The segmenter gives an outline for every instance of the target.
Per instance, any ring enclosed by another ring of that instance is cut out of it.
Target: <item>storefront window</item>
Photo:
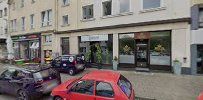
[[[61,38],[61,45],[62,55],[66,55],[69,54],[69,37],[63,37],[65,38]]]
[[[30,50],[29,54],[30,52],[30,57],[31,59],[35,59],[39,58],[39,41],[30,41],[29,44]]]
[[[19,42],[15,42],[13,43],[14,55],[15,59],[20,59],[20,55],[19,46]]]
[[[100,48],[102,52],[102,64],[112,64],[113,54],[113,35],[93,35],[91,36],[83,36],[79,37],[79,41],[80,41],[79,47],[80,53],[85,55],[86,57],[86,61],[90,62],[91,63],[97,63],[96,53],[97,51],[96,45],[98,45]],[[81,39],[82,38],[84,39]]]
[[[171,40],[170,31],[164,31],[162,32],[151,32],[150,47],[150,65],[165,65],[169,66],[171,65],[170,61],[171,63]]]
[[[135,62],[134,58],[135,44],[134,34],[120,34],[119,37],[119,47],[120,59],[120,63],[134,64]]]

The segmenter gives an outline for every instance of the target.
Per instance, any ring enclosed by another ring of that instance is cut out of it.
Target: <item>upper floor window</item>
[[[11,20],[10,23],[10,31],[13,32],[13,20]]]
[[[17,31],[17,19],[14,19],[13,22],[13,31]]]
[[[48,44],[52,42],[52,37],[51,36],[53,35],[46,35],[45,34],[44,39],[45,44]]]
[[[130,10],[130,0],[120,0],[120,13],[129,12]]]
[[[3,16],[3,10],[0,10],[0,18],[4,17]]]
[[[36,0],[31,0],[31,3],[35,3]]]
[[[143,9],[148,9],[161,7],[161,0],[143,0]]]
[[[107,16],[112,14],[112,0],[108,0],[110,1],[105,1],[102,3],[103,7],[103,16]]]
[[[24,31],[25,29],[25,17],[22,17],[21,20],[22,21],[21,24],[21,30]]]
[[[62,0],[62,5],[65,6],[69,4],[70,0]]]
[[[30,15],[30,28],[33,29],[34,27],[34,14]]]
[[[199,11],[199,27],[203,27],[203,8],[200,8]]]
[[[69,24],[68,19],[68,15],[64,15],[66,16],[63,16],[63,25],[68,25]]]
[[[41,12],[42,24],[42,26],[47,26],[51,25],[52,19],[52,10],[49,10]]]
[[[11,7],[12,5],[12,10],[15,10],[16,6],[15,2],[13,3],[12,3]]]
[[[7,8],[4,8],[4,16],[7,16]]]
[[[21,7],[24,7],[24,0],[21,0]]]
[[[89,5],[87,6],[83,6],[83,19],[88,19],[93,18],[93,5]]]

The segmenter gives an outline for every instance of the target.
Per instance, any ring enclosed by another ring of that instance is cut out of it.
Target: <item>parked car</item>
[[[85,59],[84,55],[80,54],[78,55],[63,55],[58,57],[54,59],[53,60],[51,63],[51,64],[53,67],[54,68],[61,72],[68,72],[69,75],[73,75],[79,72],[84,70],[85,68]]]
[[[71,79],[62,84],[55,88],[53,90],[51,94],[53,96],[53,100],[81,100],[82,97],[82,100],[135,100],[135,94],[131,84],[129,80],[122,75],[116,72],[108,71],[93,71],[89,73],[80,78],[77,78]]]
[[[18,100],[35,100],[40,97],[44,94],[46,94],[51,93],[52,89],[61,84],[61,80],[60,75],[56,70],[49,67],[32,66],[24,68],[26,67],[21,68],[17,67],[10,67],[5,70],[0,76],[0,93],[3,94],[1,93],[9,94],[17,96]]]
[[[203,92],[201,93],[200,94],[197,99],[198,100],[203,100]]]

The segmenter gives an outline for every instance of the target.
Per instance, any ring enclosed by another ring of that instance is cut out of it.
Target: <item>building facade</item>
[[[178,60],[182,63],[182,67],[183,73],[191,73],[190,44],[191,39],[190,36],[190,13],[191,1],[189,0],[143,0],[59,0],[57,9],[58,23],[57,31],[54,35],[55,41],[53,41],[54,46],[53,51],[60,55],[65,54],[73,54],[82,53],[90,56],[89,61],[92,63],[97,63],[96,52],[98,49],[95,45],[99,45],[102,52],[103,64],[111,66],[112,64],[112,59],[117,56],[119,60],[119,68],[148,69],[155,69],[161,70],[172,71],[173,60]],[[179,6],[180,3],[183,6]]]
[[[9,36],[8,36],[7,32],[8,26],[7,28],[8,14],[8,7],[7,0],[0,0],[0,59],[7,59],[7,55],[8,53],[7,48],[6,41]]]
[[[53,56],[52,55],[52,47],[55,45],[52,45],[52,38],[51,38],[56,29],[56,15],[55,17],[56,9],[56,0],[40,0],[42,1],[34,0],[9,0],[9,9],[10,13],[9,18],[9,29],[13,42],[14,55],[15,59],[33,60],[40,61],[40,58],[44,63],[44,58],[47,51],[49,51],[49,57]]]
[[[203,34],[202,35],[203,31],[203,23],[202,25],[203,21],[203,0],[193,0],[191,10],[191,16],[192,20],[191,29],[191,57],[192,61],[191,65],[192,69],[192,74],[202,74],[203,72],[203,38],[202,40]]]

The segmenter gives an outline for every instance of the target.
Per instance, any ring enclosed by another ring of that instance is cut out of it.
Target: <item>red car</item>
[[[80,78],[71,79],[55,88],[52,92],[53,100],[135,100],[135,94],[131,84],[124,76],[118,73],[110,71],[93,71],[89,73]]]
[[[203,100],[203,92],[198,96],[197,100]]]

